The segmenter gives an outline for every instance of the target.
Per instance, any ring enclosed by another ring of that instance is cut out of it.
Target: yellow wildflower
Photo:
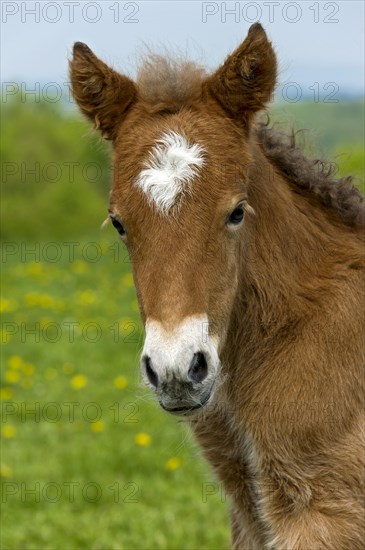
[[[24,363],[23,359],[19,356],[11,356],[8,360],[8,366],[12,369],[18,369],[22,367]]]
[[[56,303],[53,297],[47,294],[43,294],[39,296],[39,304],[42,308],[47,309],[51,309],[55,307]]]
[[[2,298],[0,298],[0,312],[2,313],[11,312],[15,310],[16,308],[16,303],[8,299]]]
[[[177,469],[181,466],[181,460],[177,457],[173,457],[169,459],[168,459],[165,465],[167,470],[172,471],[176,470]]]
[[[135,443],[139,446],[145,447],[150,445],[151,441],[151,436],[148,434],[143,432],[139,432],[141,433],[136,434],[135,439]]]
[[[5,372],[5,377],[4,377],[7,383],[8,382],[14,384],[16,384],[19,380],[20,376],[18,371],[14,370],[9,370]]]
[[[0,476],[4,478],[8,478],[12,476],[12,470],[9,466],[5,464],[1,464],[0,467]]]
[[[79,294],[79,303],[83,305],[88,305],[93,303],[96,301],[96,297],[94,292],[91,290],[87,290]]]
[[[3,425],[1,432],[4,438],[12,438],[14,437],[16,432],[16,428],[14,426],[10,425],[5,425],[4,427]]]
[[[9,400],[11,399],[13,395],[13,391],[11,388],[7,387],[2,387],[4,388],[0,388],[0,400]]]
[[[36,306],[39,304],[39,294],[35,293],[27,293],[25,296],[25,301],[26,305],[31,307]]]
[[[126,377],[122,376],[117,376],[114,380],[113,382],[114,386],[118,389],[123,389],[128,386],[128,381]]]
[[[96,433],[100,433],[100,432],[104,431],[105,425],[104,421],[100,420],[98,420],[91,423],[91,430]]]
[[[72,271],[77,274],[82,274],[86,272],[87,270],[87,263],[84,261],[80,260],[76,260],[73,264],[72,267]]]
[[[27,306],[31,307],[35,307],[39,306],[45,309],[50,309],[59,310],[64,308],[64,303],[61,299],[57,299],[52,296],[48,294],[44,294],[33,292],[25,294],[25,302]]]
[[[42,274],[43,272],[42,266],[40,263],[32,262],[34,263],[29,263],[26,267],[26,272],[27,274],[37,276]]]
[[[87,377],[81,374],[79,374],[72,377],[70,382],[72,387],[75,389],[81,389],[85,387],[87,383]]]

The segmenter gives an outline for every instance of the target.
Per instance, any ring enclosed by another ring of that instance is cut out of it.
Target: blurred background
[[[275,100],[270,107],[270,118],[284,128],[306,129],[302,142],[308,153],[337,162],[339,175],[354,174],[358,185],[363,186],[364,158],[364,68],[363,1],[332,2],[5,2],[1,2],[1,103],[2,219],[1,368],[2,444],[1,451],[2,549],[157,549],[229,548],[228,502],[184,424],[166,415],[139,384],[138,355],[144,340],[128,258],[112,227],[99,230],[105,215],[111,178],[110,145],[101,141],[77,112],[69,93],[67,61],[74,41],[85,41],[97,55],[116,68],[133,76],[144,47],[182,51],[209,68],[215,68],[243,38],[251,24],[260,19],[275,45],[279,60],[280,74]]]

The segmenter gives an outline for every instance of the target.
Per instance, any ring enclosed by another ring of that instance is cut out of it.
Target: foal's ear
[[[275,87],[277,66],[274,50],[263,28],[258,22],[250,27],[247,37],[243,42],[205,82],[209,92],[235,120],[247,127],[254,113],[259,110],[264,108],[266,103],[270,100]]]
[[[80,109],[94,124],[96,129],[100,130],[104,138],[112,140],[116,137],[118,126],[126,114],[127,110],[135,100],[137,94],[135,84],[127,77],[118,73],[99,60],[86,44],[79,42],[75,42],[73,50],[73,57],[70,61],[70,76],[73,95]]]

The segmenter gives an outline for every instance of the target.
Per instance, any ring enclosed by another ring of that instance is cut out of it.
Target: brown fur
[[[200,99],[201,95],[201,84],[205,74],[205,70],[192,62],[184,59],[174,59],[151,53],[145,57],[138,71],[136,83],[138,88],[139,98],[148,105],[152,112],[159,112],[163,111],[176,112],[184,106]]]
[[[204,453],[232,499],[232,541],[235,549],[317,550],[359,550],[364,548],[364,415],[364,245],[363,236],[364,210],[361,196],[348,179],[336,181],[323,163],[308,160],[294,145],[266,127],[254,123],[254,115],[268,101],[275,85],[276,59],[262,27],[254,25],[243,43],[212,76],[188,66],[179,71],[174,63],[160,60],[143,68],[137,84],[107,68],[78,45],[71,66],[71,79],[80,108],[114,139],[115,171],[109,211],[125,225],[142,318],[152,317],[169,326],[194,313],[207,313],[211,331],[220,337],[221,372],[213,400],[190,420]],[[189,141],[199,143],[206,149],[206,163],[177,216],[161,217],[133,184],[152,147],[165,129],[184,133]],[[226,231],[224,220],[240,199],[247,199],[255,214],[248,211],[243,226],[233,234]],[[191,76],[191,86],[178,84]],[[107,86],[111,79],[119,85]]]
[[[81,110],[94,124],[95,128],[100,130],[104,139],[115,139],[116,131],[123,119],[126,111],[136,96],[136,87],[130,79],[117,73],[96,57],[93,53],[85,44],[78,42],[74,46],[74,54],[72,64],[72,92]]]

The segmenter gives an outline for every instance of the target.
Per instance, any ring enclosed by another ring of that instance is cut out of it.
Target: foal
[[[141,68],[136,82],[106,66],[85,44],[76,43],[70,67],[73,93],[80,109],[114,146],[114,178],[109,207],[110,218],[129,250],[146,337],[141,359],[141,374],[156,396],[162,408],[174,414],[187,416],[206,456],[231,497],[232,541],[235,549],[329,550],[358,550],[363,547],[364,526],[363,489],[364,309],[363,200],[349,179],[333,180],[325,165],[308,160],[294,145],[254,119],[270,99],[276,82],[276,56],[260,24],[251,27],[245,40],[212,75],[193,65],[153,56]]]

